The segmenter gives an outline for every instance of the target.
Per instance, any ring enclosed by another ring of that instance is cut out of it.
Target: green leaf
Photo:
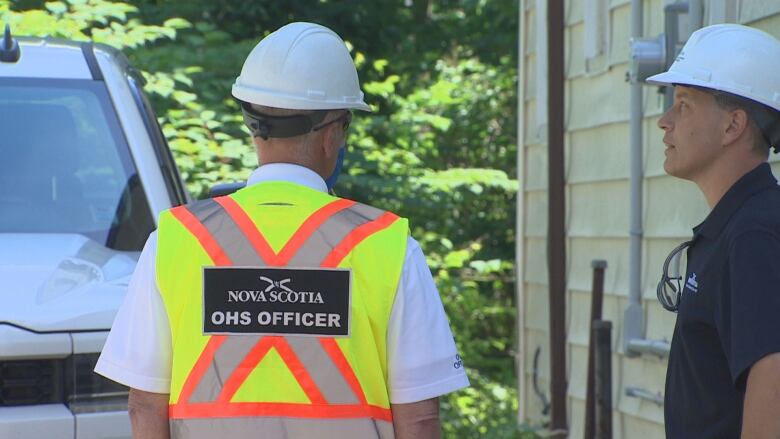
[[[385,67],[390,63],[387,59],[379,59],[375,61],[374,60],[373,66],[374,70],[383,75]]]
[[[463,267],[465,263],[470,257],[470,252],[467,250],[458,250],[448,253],[445,257],[444,262],[447,267],[452,268],[458,268]]]
[[[175,29],[184,29],[189,28],[192,26],[190,22],[183,18],[175,17],[176,18],[171,18],[164,21],[163,27]]]
[[[470,262],[469,266],[474,269],[478,272],[482,274],[491,273],[497,272],[501,270],[501,259],[492,259],[487,261],[481,260],[475,260]]]
[[[197,97],[195,94],[179,90],[174,90],[172,96],[177,102],[181,104],[185,104],[194,101]]]
[[[45,3],[45,8],[52,13],[56,15],[61,15],[67,12],[67,6],[64,2],[58,1],[53,1]]]

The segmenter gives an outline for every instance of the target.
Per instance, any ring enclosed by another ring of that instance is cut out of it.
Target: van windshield
[[[140,251],[154,224],[147,199],[103,82],[84,80],[2,78],[0,82],[0,233],[66,233],[81,234],[109,248],[128,251]]]

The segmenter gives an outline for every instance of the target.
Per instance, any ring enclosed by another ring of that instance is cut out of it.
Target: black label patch
[[[349,269],[325,269],[250,267],[205,267],[203,273],[204,299],[203,334],[271,334],[286,335],[290,334],[320,336],[348,336],[350,327],[351,274]]]

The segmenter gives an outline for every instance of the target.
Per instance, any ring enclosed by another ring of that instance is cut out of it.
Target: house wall
[[[606,39],[602,53],[585,59],[588,37],[584,20],[585,8],[598,6],[599,0],[567,0],[566,5],[565,56],[566,100],[565,119],[567,267],[567,360],[569,437],[583,438],[592,272],[592,259],[607,259],[603,318],[613,322],[613,430],[615,438],[664,438],[662,405],[625,395],[625,387],[638,387],[658,395],[663,395],[667,359],[648,356],[629,358],[623,352],[623,312],[628,302],[629,245],[629,84],[624,80],[629,69],[630,1],[604,0]],[[518,259],[520,318],[520,418],[535,426],[547,420],[533,386],[535,350],[541,350],[536,377],[539,389],[549,398],[549,335],[546,237],[547,229],[547,173],[546,116],[538,110],[544,108],[545,82],[536,78],[545,71],[546,55],[539,52],[539,24],[537,10],[546,4],[539,0],[520,0],[519,114],[520,144],[518,161],[521,190],[518,200],[519,228]],[[691,236],[691,227],[702,221],[710,210],[695,185],[664,175],[662,133],[655,123],[663,110],[663,98],[654,87],[644,87],[643,152],[643,228],[641,278],[645,338],[670,341],[676,315],[663,310],[656,300],[655,289],[665,257],[671,249]],[[776,0],[704,0],[704,25],[728,19],[753,26],[780,37],[780,3]],[[653,37],[663,32],[665,1],[644,0],[644,37]],[[780,166],[774,163],[775,174],[780,176]]]

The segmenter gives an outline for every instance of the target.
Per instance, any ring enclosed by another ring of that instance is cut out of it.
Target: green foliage
[[[3,14],[3,20],[11,25],[16,35],[29,35],[71,39],[84,41],[89,40],[110,45],[120,49],[139,47],[164,38],[174,39],[178,30],[187,26],[186,22],[179,20],[166,21],[163,25],[146,25],[135,19],[128,19],[129,15],[138,12],[137,7],[127,3],[98,0],[70,0],[69,2],[57,1],[45,2],[40,9],[30,9],[20,12],[10,8],[10,3],[0,1],[0,10]]]
[[[355,115],[344,171],[336,189],[340,195],[364,201],[410,218],[413,236],[420,242],[436,280],[473,387],[442,397],[445,438],[531,438],[533,431],[518,431],[516,383],[513,360],[515,309],[513,280],[516,182],[516,54],[517,6],[514,0],[417,0],[406,2],[295,0],[268,3],[249,0],[126,0],[17,1],[13,4],[0,0],[0,14],[13,25],[13,33],[98,41],[122,49],[147,80],[146,87],[187,187],[195,197],[203,197],[214,183],[244,180],[257,163],[252,144],[230,90],[246,56],[261,37],[289,21],[314,21],[332,27],[345,38],[357,63],[366,99],[376,112]]]

